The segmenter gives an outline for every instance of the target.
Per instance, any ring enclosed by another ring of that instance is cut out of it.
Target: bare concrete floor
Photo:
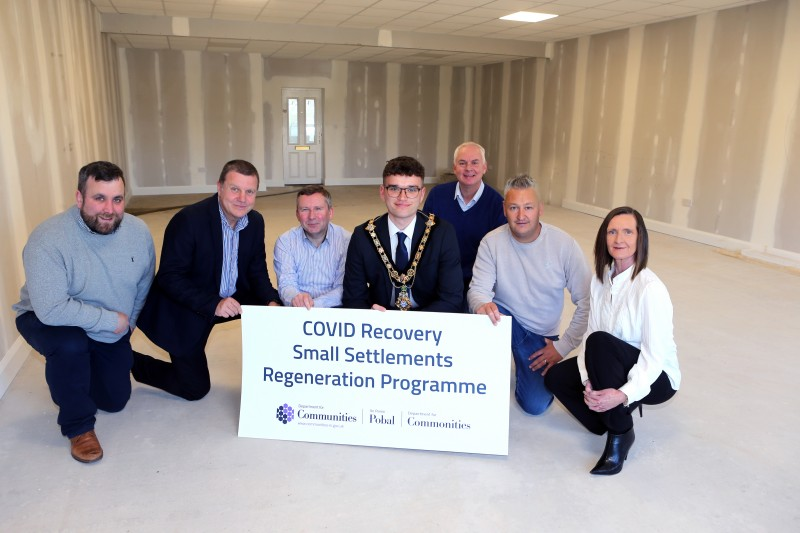
[[[662,406],[645,408],[644,419],[635,418],[637,439],[621,475],[602,479],[587,474],[603,449],[604,439],[587,433],[557,402],[541,417],[526,417],[511,398],[509,457],[500,457],[237,438],[241,368],[240,323],[223,324],[213,332],[207,349],[213,382],[211,394],[199,402],[187,402],[135,383],[130,404],[119,414],[98,413],[97,432],[106,452],[102,462],[83,466],[70,458],[68,444],[56,426],[56,411],[44,380],[44,361],[37,353],[30,357],[0,403],[0,530],[5,531],[636,531],[800,531],[800,458],[800,412],[795,405],[800,369],[797,354],[797,325],[800,318],[800,277],[791,272],[726,256],[706,246],[651,232],[651,267],[666,282],[673,300],[683,387],[673,400]],[[335,222],[349,228],[382,211],[376,187],[334,187]],[[257,205],[267,220],[268,252],[279,234],[295,224],[293,194],[259,198]],[[543,218],[575,235],[589,258],[599,218],[547,206]],[[175,211],[144,214],[160,250],[163,227]],[[158,353],[138,332],[133,341],[138,350]],[[491,357],[507,357],[502,349]]]

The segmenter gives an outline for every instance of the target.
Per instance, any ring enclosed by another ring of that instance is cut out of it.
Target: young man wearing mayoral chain
[[[458,243],[454,228],[443,219],[418,211],[425,197],[424,167],[413,157],[401,156],[388,161],[384,169],[380,195],[387,207],[386,213],[371,219],[354,229],[347,253],[343,291],[343,307],[382,310],[410,310],[460,313],[462,308],[463,286]]]

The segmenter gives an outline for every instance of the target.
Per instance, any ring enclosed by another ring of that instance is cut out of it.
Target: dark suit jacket
[[[159,268],[136,326],[156,344],[169,352],[184,352],[199,342],[204,342],[215,322],[215,309],[221,298],[219,294],[222,271],[222,233],[217,194],[211,197],[181,209],[170,221],[165,230]],[[262,215],[253,210],[248,215],[248,226],[239,232],[238,277],[234,297],[240,304],[265,305],[271,301],[280,302],[279,296],[271,283],[266,265],[264,221]]]
[[[437,217],[417,268],[416,279],[411,288],[413,299],[420,306],[414,310],[446,312],[458,312],[462,311],[463,287],[458,242],[453,226]],[[377,251],[364,223],[354,229],[347,252],[343,290],[343,308],[369,308],[376,303],[388,309],[396,309],[393,294],[393,287],[386,268]],[[384,214],[374,221],[378,238],[390,260],[392,255],[388,227],[388,215]],[[418,212],[409,256],[412,261],[426,227],[427,215]]]

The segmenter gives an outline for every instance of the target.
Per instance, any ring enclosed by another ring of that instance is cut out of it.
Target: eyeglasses
[[[417,197],[422,187],[413,186],[405,187],[401,187],[394,185],[389,185],[384,187],[384,189],[389,197],[395,198],[400,196],[400,192],[405,192],[405,196],[409,199],[413,199]]]

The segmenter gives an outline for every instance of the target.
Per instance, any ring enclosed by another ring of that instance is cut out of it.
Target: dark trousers
[[[601,435],[608,431],[615,434],[625,433],[633,427],[633,419],[631,414],[640,404],[653,405],[663,403],[672,397],[676,392],[672,387],[667,374],[662,372],[651,386],[650,393],[639,401],[629,403],[627,407],[622,404],[606,412],[598,413],[588,408],[583,397],[584,387],[581,381],[576,358],[572,357],[551,368],[545,378],[546,385],[559,401],[591,432]],[[598,331],[591,334],[586,340],[585,353],[585,362],[590,382],[594,391],[611,388],[618,389],[626,383],[628,373],[638,360],[640,350],[606,332]]]
[[[16,318],[17,329],[30,346],[45,357],[45,376],[52,399],[59,408],[58,421],[63,435],[70,438],[94,429],[96,412],[98,408],[108,412],[117,412],[124,408],[131,395],[130,371],[132,362],[132,353],[129,332],[115,343],[102,343],[89,338],[84,330],[78,327],[44,325],[33,312],[26,312]]]
[[[217,318],[200,336],[197,342],[192,345],[188,345],[179,352],[169,352],[170,362],[166,362],[138,352],[133,352],[134,358],[132,372],[134,379],[138,382],[158,388],[176,396],[192,401],[202,399],[210,390],[210,377],[205,347],[213,325],[241,318],[237,317],[223,319]]]

